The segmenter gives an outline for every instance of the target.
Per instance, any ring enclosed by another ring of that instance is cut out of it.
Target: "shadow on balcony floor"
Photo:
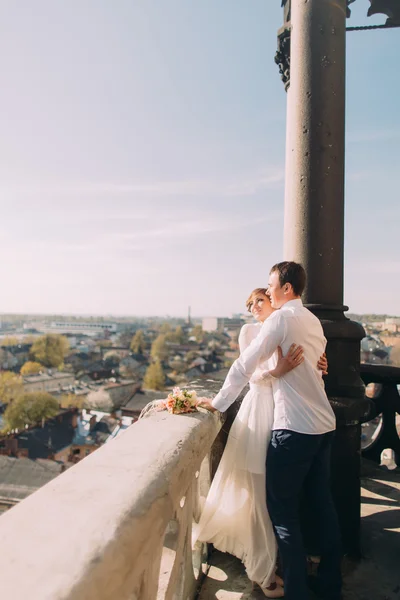
[[[400,543],[400,468],[393,471],[378,467],[372,463],[364,460],[362,470],[361,508],[362,514],[362,540],[363,558],[358,563],[345,559],[343,567],[344,575],[344,600],[400,600],[400,574],[399,569]],[[200,593],[198,600],[227,600],[246,599],[258,600],[265,597],[260,590],[252,592],[250,583],[239,560],[224,553],[214,552],[211,558],[211,566]],[[310,600],[314,599],[310,592]]]

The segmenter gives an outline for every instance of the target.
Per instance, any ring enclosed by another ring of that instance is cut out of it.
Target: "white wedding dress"
[[[241,559],[245,566],[249,579],[267,588],[274,579],[277,554],[277,547],[274,533],[266,506],[265,469],[267,448],[270,440],[274,414],[274,405],[271,381],[260,376],[267,370],[267,365],[260,364],[250,381],[250,389],[243,400],[239,411],[232,425],[224,452],[209,491],[199,522],[194,528],[194,540],[212,543],[218,550],[229,553]],[[258,333],[260,328],[259,324],[248,324],[242,328],[239,339],[241,354]]]

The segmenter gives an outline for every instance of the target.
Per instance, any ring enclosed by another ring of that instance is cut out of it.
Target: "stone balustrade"
[[[191,536],[193,519],[199,516],[201,500],[207,493],[211,477],[210,450],[221,427],[221,421],[217,415],[204,412],[175,416],[160,412],[140,420],[125,432],[43,487],[0,518],[0,543],[1,551],[0,576],[2,597],[14,600],[165,600],[186,600],[194,598],[202,576],[207,549],[200,545],[192,552]]]

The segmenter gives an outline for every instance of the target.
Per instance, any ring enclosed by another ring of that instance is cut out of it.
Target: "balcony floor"
[[[399,569],[400,543],[400,467],[393,471],[378,467],[372,463],[364,461],[362,469],[362,541],[363,559],[359,562],[355,563],[348,560],[344,562],[344,600],[400,600],[400,574]],[[215,551],[211,558],[211,566],[201,590],[198,600],[219,600],[258,599],[265,598],[261,591],[253,592],[240,561],[229,555]],[[314,599],[310,592],[310,600]]]

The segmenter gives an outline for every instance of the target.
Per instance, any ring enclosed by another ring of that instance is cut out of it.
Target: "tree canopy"
[[[196,324],[191,331],[191,336],[195,337],[197,341],[198,342],[202,342],[204,339],[204,332],[201,325],[200,324]]]
[[[30,352],[33,359],[49,368],[59,368],[63,366],[65,357],[68,353],[69,349],[69,344],[67,338],[58,334],[47,334],[35,340]]]
[[[2,341],[2,346],[14,346],[19,344],[20,343],[17,337],[11,336],[6,336]]]
[[[105,390],[101,390],[92,391],[89,393],[84,402],[84,408],[91,410],[96,410],[104,412],[111,412],[113,409],[113,403],[109,393]]]
[[[169,323],[165,322],[164,323],[163,322],[159,328],[159,330],[160,334],[164,334],[170,332],[171,330],[171,326]]]
[[[0,400],[3,404],[7,404],[11,401],[16,399],[23,391],[23,383],[22,378],[14,373],[7,371],[0,374]]]
[[[160,362],[161,361],[157,360],[148,366],[146,371],[143,383],[144,388],[154,390],[165,390],[165,376]]]
[[[132,339],[130,344],[130,348],[133,353],[139,353],[143,354],[145,350],[146,346],[144,335],[142,330],[138,329]]]
[[[85,396],[81,395],[76,395],[72,393],[68,394],[65,394],[61,396],[59,400],[61,409],[62,408],[67,409],[71,407],[75,407],[81,409],[83,409]]]
[[[46,392],[33,392],[22,394],[10,404],[9,404],[4,414],[4,421],[5,423],[4,430],[7,431],[14,429],[24,429],[26,425],[30,426],[41,423],[42,419],[47,419],[56,415],[59,411],[59,405],[56,399]]]
[[[163,360],[167,358],[169,353],[168,348],[166,342],[166,334],[161,334],[153,341],[151,348],[151,357],[156,360]]]
[[[177,326],[176,329],[165,334],[165,341],[181,344],[183,344],[185,340],[185,335],[181,326]]]
[[[28,361],[21,367],[20,371],[21,375],[28,375],[37,374],[44,370],[45,368],[41,363],[33,361]]]
[[[110,361],[114,363],[118,363],[121,361],[121,357],[117,350],[110,349],[110,350],[105,353],[103,357],[104,361]]]

